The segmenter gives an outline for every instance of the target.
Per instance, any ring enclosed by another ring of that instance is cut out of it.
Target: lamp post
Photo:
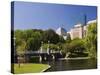
[[[48,44],[47,53],[50,54],[50,49],[49,48],[50,46],[49,45],[50,41],[48,41]]]
[[[16,38],[14,36],[13,40],[14,38],[14,53],[15,51],[15,42]]]
[[[20,58],[18,52],[17,53],[15,46],[17,45],[15,44],[16,38],[14,36],[14,55],[17,55],[17,60],[19,68],[20,68],[20,61],[19,63]]]
[[[14,38],[14,63],[16,59],[15,59],[17,52],[16,54],[15,42],[16,38],[14,36],[13,40]]]
[[[41,47],[40,52],[41,54],[43,50],[42,45],[43,47],[43,41],[41,41]]]
[[[21,58],[19,52],[18,54],[18,50],[17,52],[15,48],[16,43],[15,45],[16,38],[14,36],[14,50],[16,51],[13,51],[17,53],[15,53],[17,56],[17,60],[19,68],[20,68],[20,60]]]
[[[39,54],[40,52],[39,56],[39,60],[41,64],[42,58],[41,54],[43,50],[42,48],[43,42],[44,41],[41,41],[41,48]]]
[[[61,52],[60,49],[59,45],[58,48],[59,54]]]

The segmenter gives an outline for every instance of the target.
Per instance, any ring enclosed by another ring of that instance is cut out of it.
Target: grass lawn
[[[50,67],[49,65],[45,64],[35,64],[31,63],[33,64],[28,63],[26,64],[21,64],[20,69],[18,65],[19,64],[14,64],[14,72],[15,74],[24,73],[33,73],[42,72]]]

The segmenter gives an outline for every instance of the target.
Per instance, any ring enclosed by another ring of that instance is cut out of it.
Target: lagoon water
[[[57,71],[63,71],[72,70],[76,70],[89,69],[96,69],[97,67],[97,60],[93,59],[77,59],[73,60],[65,60],[51,61],[43,62],[41,63],[48,64],[52,67],[47,70],[44,72]]]

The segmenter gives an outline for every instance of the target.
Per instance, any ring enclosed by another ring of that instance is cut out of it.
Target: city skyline
[[[84,16],[85,14],[87,18],[87,22],[91,20],[97,19],[97,7],[95,6],[86,6],[72,5],[60,4],[56,4],[46,3],[48,4],[42,3],[37,3],[23,2],[15,1],[14,4],[15,5],[14,10],[14,26],[15,30],[18,29],[41,29],[45,30],[47,29],[51,29],[55,30],[59,28],[59,27],[63,27],[64,28],[68,31],[76,24],[79,23],[84,24],[85,20],[84,22]]]

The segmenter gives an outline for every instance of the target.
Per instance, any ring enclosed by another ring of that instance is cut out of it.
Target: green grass
[[[46,64],[31,64],[27,63],[29,64],[21,64],[20,69],[18,65],[19,64],[14,64],[14,73],[17,74],[21,73],[19,74],[24,73],[38,73],[36,72],[40,73],[38,72],[43,72],[43,70],[45,70],[49,68],[50,66]]]

